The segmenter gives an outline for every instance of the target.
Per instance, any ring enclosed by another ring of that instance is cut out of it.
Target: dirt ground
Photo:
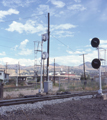
[[[8,90],[3,92],[3,98],[8,98],[6,99],[11,98],[22,97],[28,95],[36,95],[39,91],[39,89],[30,88],[26,89],[24,89],[26,88],[22,89]],[[54,87],[52,92],[51,93],[55,94],[56,92],[57,90],[58,92],[58,87]]]
[[[88,99],[74,100],[58,104],[50,105],[46,105],[42,108],[41,109],[25,110],[21,110],[10,112],[7,113],[7,116],[3,115],[4,116],[0,116],[0,120],[107,120],[107,100],[103,100],[100,98],[91,98],[93,99]]]

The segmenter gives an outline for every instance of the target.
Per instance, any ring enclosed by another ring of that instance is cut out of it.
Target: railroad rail
[[[85,92],[73,94],[69,94],[55,95],[49,95],[38,97],[34,97],[22,98],[14,99],[4,100],[0,100],[0,107],[3,106],[15,105],[20,104],[34,103],[37,102],[49,100],[61,99],[73,97],[79,96],[78,97],[80,96],[93,95],[93,96],[98,93],[94,91],[95,92]]]

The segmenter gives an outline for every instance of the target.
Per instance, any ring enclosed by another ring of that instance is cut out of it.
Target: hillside
[[[69,72],[77,74],[79,74],[79,75],[83,73],[83,64],[82,64],[78,66],[66,66],[60,65],[56,63],[55,64],[55,71],[59,72],[62,71],[68,72],[69,69]],[[25,75],[33,75],[34,73],[34,66],[21,66],[20,64],[20,74]],[[16,67],[17,69],[16,64],[8,64],[7,67],[7,73],[9,73],[11,75],[17,75],[16,72]],[[94,69],[93,69],[90,62],[86,62],[85,65],[85,70],[92,73],[93,72],[98,70]],[[54,70],[54,64],[50,64],[49,69],[50,72],[53,72]],[[2,70],[6,70],[6,67],[4,65],[0,65],[0,69]],[[47,68],[46,64],[44,68],[45,74],[46,72],[46,66]],[[106,70],[104,69],[106,68],[102,67],[102,71]],[[40,69],[37,70],[40,71]],[[18,69],[19,71],[19,68]]]

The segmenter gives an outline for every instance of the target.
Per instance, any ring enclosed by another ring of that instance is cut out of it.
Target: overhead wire
[[[14,49],[14,47],[7,46],[1,45],[0,46],[3,47]],[[17,50],[27,51],[26,50],[26,48],[24,49],[17,48]]]
[[[30,16],[23,18],[19,18],[11,20],[4,21],[0,21],[0,23],[4,23],[14,21],[19,21],[25,19],[32,18],[38,16],[47,15],[45,14],[37,14],[39,15],[34,15],[30,17]]]
[[[69,49],[73,51],[75,50],[73,50],[67,45],[61,41],[53,35],[51,33],[52,38],[53,37],[58,41]],[[45,15],[47,14],[39,14],[37,15],[36,15],[29,17],[30,16],[23,18],[22,17],[21,20],[24,19],[32,18],[36,16],[40,16]],[[20,18],[16,19],[4,21],[1,21],[0,23],[11,22],[12,21],[16,21],[20,20]],[[12,48],[12,47],[0,45],[0,46],[5,47]],[[23,49],[18,49],[21,50]],[[15,43],[15,42],[14,41],[14,43]]]
[[[72,51],[75,51],[72,49],[67,45],[61,41],[53,35],[51,33],[52,38],[53,37],[65,46]]]
[[[12,42],[11,43],[19,44],[17,43],[9,40],[10,38],[11,40],[11,38],[3,36],[0,36],[0,37],[4,37],[5,40],[6,38],[6,42],[10,42],[8,43]],[[20,43],[21,43],[21,42],[20,41]],[[31,46],[31,45],[30,44],[30,46]],[[8,39],[8,40],[7,40],[7,39]]]
[[[10,20],[4,21],[0,21],[0,23],[4,23],[13,21],[17,20],[15,21],[20,20],[31,18],[38,16],[46,15],[45,16],[47,15],[45,14],[37,14],[39,15],[35,15],[28,17],[30,16],[22,18],[21,18]],[[5,36],[0,36],[6,38],[7,40],[8,38],[7,42],[17,43],[16,42],[8,41],[10,39],[12,39]],[[4,47],[14,49],[14,47],[7,46],[3,45],[0,45],[2,47]],[[27,48],[23,49],[18,48],[15,50],[21,50],[26,51]]]

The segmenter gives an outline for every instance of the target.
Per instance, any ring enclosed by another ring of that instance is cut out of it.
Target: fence
[[[59,79],[59,91],[88,91],[99,90],[99,82],[97,82],[93,80],[81,80],[83,81],[79,80],[75,80],[63,81]],[[102,89],[106,89],[107,88],[107,84],[103,82],[102,83]]]

